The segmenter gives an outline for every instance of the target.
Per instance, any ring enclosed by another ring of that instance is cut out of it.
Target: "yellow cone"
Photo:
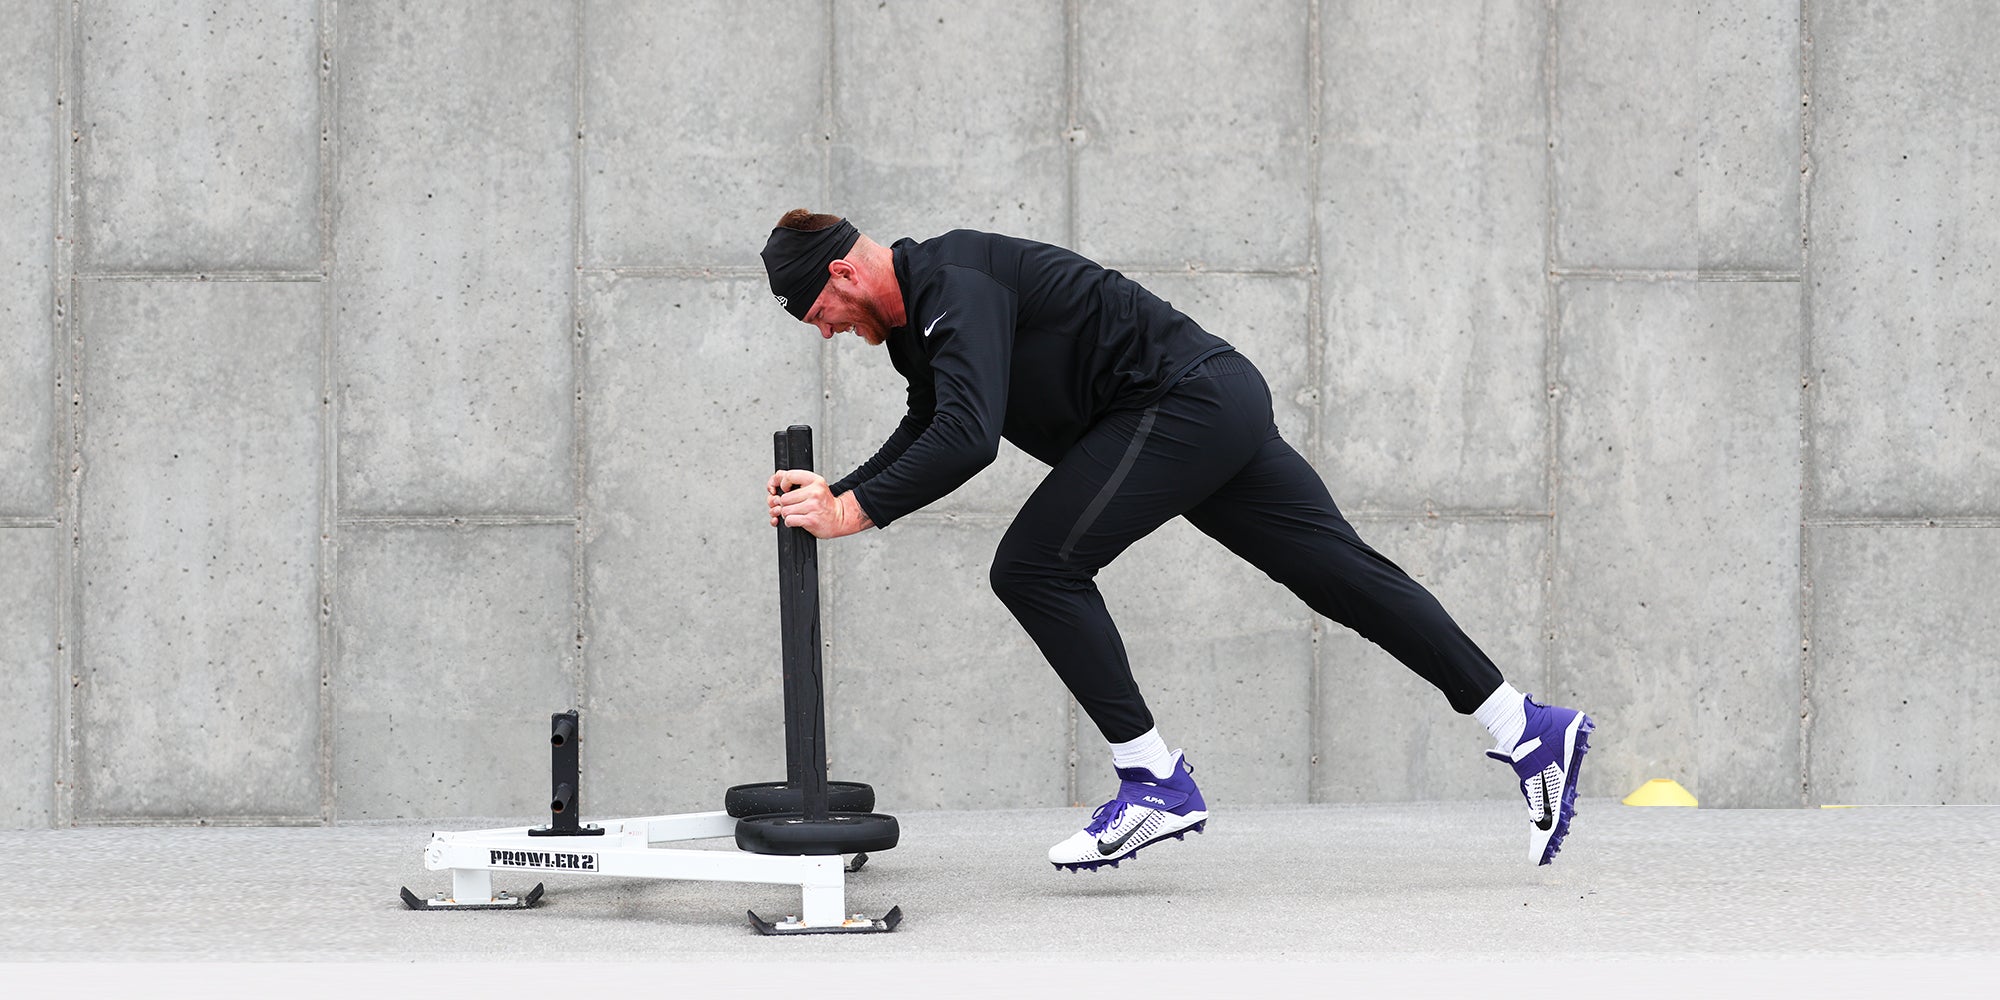
[[[1624,805],[1634,806],[1698,807],[1698,800],[1675,780],[1657,777],[1647,782],[1622,800]]]

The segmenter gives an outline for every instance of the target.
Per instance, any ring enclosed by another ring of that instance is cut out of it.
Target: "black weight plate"
[[[803,811],[803,791],[789,786],[786,782],[763,782],[731,786],[725,796],[725,809],[731,817],[741,818],[783,813],[799,813]],[[860,782],[828,781],[828,811],[839,813],[871,813],[875,806],[875,797],[871,786]]]
[[[857,814],[831,813],[825,820],[808,821],[798,814],[779,814],[739,819],[735,836],[738,848],[753,853],[771,855],[837,855],[886,850],[897,846],[900,828],[894,816],[869,813]]]

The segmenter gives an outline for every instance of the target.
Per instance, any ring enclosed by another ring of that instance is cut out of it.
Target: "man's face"
[[[829,280],[805,317],[805,322],[816,327],[824,338],[829,339],[838,333],[852,331],[871,346],[882,345],[888,334],[888,325],[876,303],[863,292],[858,273],[844,261],[836,261],[830,268]]]

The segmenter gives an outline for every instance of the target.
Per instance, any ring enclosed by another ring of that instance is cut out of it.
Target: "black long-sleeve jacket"
[[[950,493],[994,460],[1002,437],[1051,466],[1106,412],[1149,405],[1202,360],[1231,346],[1120,273],[1053,245],[970,230],[956,230],[920,243],[904,238],[891,248],[907,325],[889,331],[886,343],[893,365],[908,381],[908,412],[877,454],[832,487],[836,494],[851,490],[872,521],[881,527]]]

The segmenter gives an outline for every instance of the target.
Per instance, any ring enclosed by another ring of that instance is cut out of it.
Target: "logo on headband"
[[[788,307],[787,297],[781,295],[773,295],[778,305],[782,308]]]

